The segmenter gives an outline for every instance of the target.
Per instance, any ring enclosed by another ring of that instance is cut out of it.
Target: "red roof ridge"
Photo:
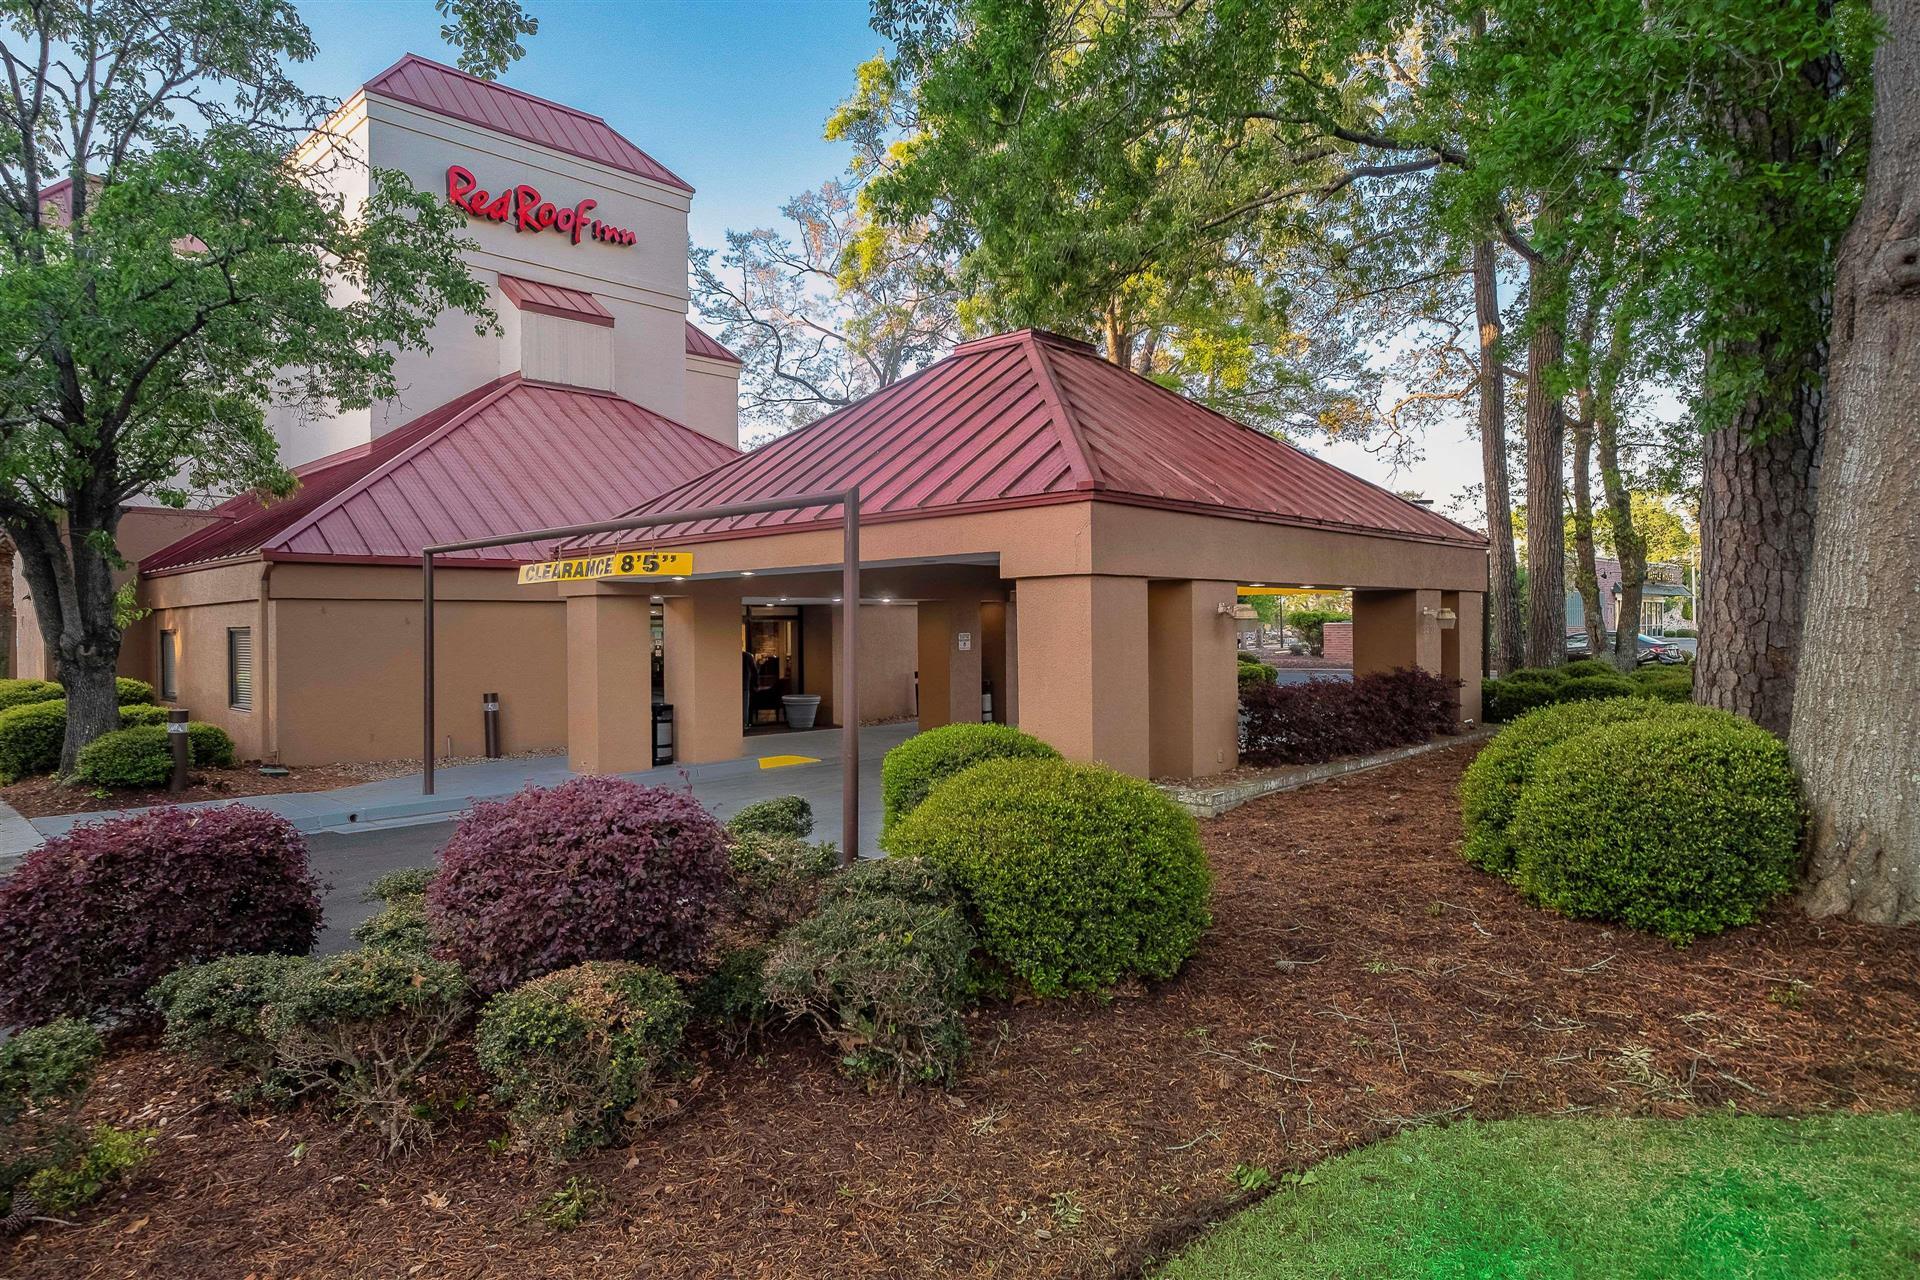
[[[414,53],[407,53],[398,61],[364,83],[360,92],[377,94],[430,113],[509,136],[690,193],[692,186],[609,124],[603,117],[494,81],[490,81]],[[476,111],[471,102],[488,102],[488,110]],[[441,77],[439,92],[429,82],[434,77]]]
[[[492,384],[484,384],[472,401],[446,421],[426,432],[344,488],[277,532],[274,537],[284,541],[312,526],[320,517],[340,507],[349,497],[390,473],[401,464],[417,456],[427,447],[471,420],[476,413],[499,400],[523,382],[521,374],[515,371],[503,375]]]
[[[605,118],[569,105],[529,93],[497,81],[484,79],[454,67],[408,51],[398,61],[367,81],[364,87],[373,88],[382,80],[410,64],[421,64],[472,82],[476,85],[488,90],[501,92],[561,111],[594,123],[606,124]]]
[[[1326,460],[1285,439],[1240,421],[1198,400],[1184,396],[1129,368],[1113,365],[1133,379],[1162,395],[1199,409],[1231,427],[1271,444],[1276,444],[1316,464],[1332,468],[1355,481],[1388,496],[1412,510],[1437,517],[1476,539],[1484,540],[1486,535],[1459,523],[1427,506],[1413,502],[1396,492]]]
[[[1042,397],[1059,423],[1060,436],[1068,462],[1076,478],[1075,488],[1093,490],[1101,487],[1101,473],[1090,449],[1042,351],[1042,343],[1038,338],[1039,331],[1022,331],[1024,354],[1035,375]]]

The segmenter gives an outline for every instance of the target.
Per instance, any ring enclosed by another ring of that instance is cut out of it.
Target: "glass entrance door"
[[[800,692],[801,655],[799,611],[797,607],[754,606],[748,609],[744,625],[743,656],[744,715],[746,728],[784,725],[782,697]]]

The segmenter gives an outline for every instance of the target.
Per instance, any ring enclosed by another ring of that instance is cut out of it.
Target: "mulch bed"
[[[165,790],[102,789],[100,795],[86,785],[68,783],[55,777],[33,777],[0,787],[0,799],[28,818],[78,813],[107,811],[179,803],[333,789],[370,780],[364,774],[338,766],[301,767],[279,776],[262,775],[254,764],[228,769],[206,768],[191,771],[188,788],[177,794]]]
[[[1920,932],[1811,921],[1784,909],[1762,924],[1679,951],[1653,939],[1543,915],[1460,861],[1454,790],[1472,746],[1250,803],[1204,828],[1216,875],[1215,928],[1180,979],[1105,1002],[993,1004],[973,1018],[974,1058],[956,1090],[870,1093],[835,1073],[824,1049],[789,1033],[757,1058],[708,1062],[684,1088],[679,1112],[633,1143],[557,1170],[486,1151],[498,1117],[470,1107],[429,1152],[382,1165],[365,1137],[338,1137],[315,1111],[243,1115],[208,1101],[204,1083],[150,1046],[133,1045],[106,1069],[93,1108],[102,1119],[160,1127],[157,1155],[132,1183],[69,1227],[41,1224],[0,1258],[8,1276],[859,1277],[1084,1277],[1132,1274],[1241,1203],[1230,1174],[1241,1163],[1281,1173],[1416,1125],[1456,1117],[1596,1111],[1670,1116],[1731,1105],[1760,1113],[1920,1107]],[[537,1221],[540,1199],[574,1173],[605,1192],[578,1229],[559,1233]]]

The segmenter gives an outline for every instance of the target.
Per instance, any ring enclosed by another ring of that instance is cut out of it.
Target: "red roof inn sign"
[[[524,184],[512,185],[494,194],[479,186],[474,174],[463,166],[451,165],[446,172],[448,201],[470,215],[513,225],[516,232],[554,231],[569,236],[575,245],[584,237],[626,247],[636,243],[636,233],[587,216],[598,202],[589,197],[568,208],[543,199],[536,187]]]

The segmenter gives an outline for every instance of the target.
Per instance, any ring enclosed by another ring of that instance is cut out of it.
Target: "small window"
[[[170,702],[178,700],[176,678],[177,636],[174,630],[160,630],[159,636],[158,674],[159,678],[159,695],[161,700]]]
[[[253,684],[253,655],[250,628],[230,628],[228,632],[229,704],[232,709],[246,711],[252,710]]]

